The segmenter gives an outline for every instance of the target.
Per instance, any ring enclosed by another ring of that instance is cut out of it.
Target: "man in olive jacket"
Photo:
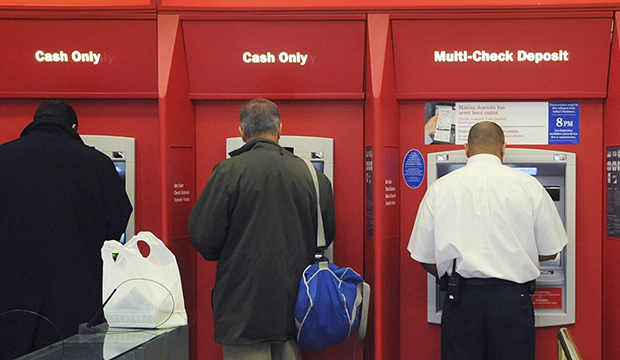
[[[42,103],[35,112],[34,119],[23,131],[19,138],[0,146],[0,314],[0,359],[12,359],[25,353],[61,340],[77,333],[79,324],[91,320],[102,304],[102,269],[101,248],[105,240],[119,239],[125,230],[132,208],[123,182],[110,159],[104,154],[84,144],[77,132],[78,122],[74,109],[64,102],[55,100]],[[103,318],[100,314],[93,324],[102,322]]]
[[[218,163],[189,217],[189,231],[193,246],[207,260],[218,261],[215,286],[212,293],[215,333],[215,341],[223,345],[225,359],[265,359],[279,358],[284,350],[284,359],[300,359],[300,350],[295,340],[294,309],[301,275],[306,266],[313,262],[316,251],[317,217],[316,195],[311,175],[305,162],[279,145],[281,127],[279,111],[275,103],[262,99],[255,99],[246,104],[240,111],[240,133],[246,145],[230,153],[231,158]],[[334,203],[330,180],[321,172],[317,171],[320,188],[320,201],[327,245],[335,238]]]

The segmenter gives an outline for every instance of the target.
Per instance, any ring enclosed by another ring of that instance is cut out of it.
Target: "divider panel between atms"
[[[579,340],[582,352],[597,359],[601,352],[601,237],[602,125],[608,66],[611,13],[599,13],[595,16],[574,14],[570,18],[552,14],[539,17],[513,16],[508,19],[498,14],[479,15],[473,19],[439,19],[426,21],[401,17],[392,19],[397,97],[400,105],[401,207],[401,359],[414,350],[428,358],[439,357],[440,339],[439,318],[436,313],[428,317],[427,290],[430,286],[426,272],[412,259],[406,249],[418,206],[430,180],[427,170],[427,153],[449,153],[463,148],[470,127],[478,121],[495,121],[503,127],[509,148],[537,149],[576,154],[576,215],[565,222],[574,224],[575,268],[574,300],[569,284],[567,293],[553,290],[545,295],[535,295],[534,299],[539,317],[537,332],[537,359],[557,358],[556,335],[560,326],[568,326]],[[550,312],[565,311],[565,316],[553,317]],[[575,307],[574,320],[570,306],[571,301]],[[567,304],[569,309],[556,309]]]
[[[333,139],[333,173],[337,228],[333,259],[338,265],[351,267],[363,275],[363,132],[364,18],[358,16],[324,20],[316,17],[281,20],[265,18],[262,22],[252,19],[240,19],[228,21],[202,20],[183,20],[183,29],[187,58],[191,99],[195,102],[196,118],[196,150],[197,196],[201,192],[215,164],[227,157],[226,139],[239,137],[239,109],[248,100],[259,97],[273,100],[280,108],[284,136],[320,137]],[[202,339],[198,349],[198,358],[221,355],[221,346],[213,341],[213,318],[210,301],[210,294],[215,278],[215,263],[206,262],[198,254],[198,338]],[[363,355],[363,343],[352,338],[343,344],[320,351],[304,353],[304,359],[361,359]]]
[[[620,105],[620,42],[618,36],[618,13],[615,13],[614,34],[612,41],[612,45],[608,91],[608,96],[605,102],[604,117],[604,138],[605,154],[607,161],[605,172],[605,182],[606,190],[604,206],[606,217],[604,224],[603,253],[603,267],[602,271],[603,277],[603,332],[608,339],[620,337],[620,312],[617,311],[616,306],[620,297],[620,284],[613,280],[619,275],[618,258],[620,250],[620,235],[618,231],[618,204],[617,200],[619,195],[618,188],[618,148],[620,144],[620,122],[618,116]],[[620,343],[606,340],[603,344],[603,359],[613,359],[620,350]],[[617,163],[614,169],[613,163],[614,159]]]

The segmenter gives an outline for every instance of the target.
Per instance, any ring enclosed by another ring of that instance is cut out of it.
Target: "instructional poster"
[[[613,238],[620,239],[620,185],[617,183],[620,175],[620,146],[607,147],[606,167],[607,199],[607,236]]]
[[[466,143],[469,131],[474,124],[483,121],[492,121],[501,126],[504,131],[507,144],[522,145],[579,144],[579,102],[431,102],[425,104],[425,144],[454,144],[461,145]]]

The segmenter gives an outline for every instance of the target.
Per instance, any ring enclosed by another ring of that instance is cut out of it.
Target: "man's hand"
[[[421,263],[422,267],[429,273],[437,278],[438,278],[438,273],[437,269],[436,264],[433,264]]]
[[[555,259],[557,256],[557,252],[556,254],[550,255],[539,255],[539,261],[541,262]]]

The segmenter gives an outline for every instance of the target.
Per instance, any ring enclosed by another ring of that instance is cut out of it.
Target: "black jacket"
[[[76,131],[50,117],[30,124],[24,130],[20,138],[0,146],[0,313],[17,309],[31,310],[46,317],[59,329],[62,339],[75,334],[80,323],[90,321],[102,303],[102,270],[101,247],[106,239],[118,239],[124,231],[132,209],[123,184],[110,158],[100,152],[84,144]],[[55,329],[40,317],[24,312],[12,312],[0,317],[0,342],[19,353],[30,351],[52,341],[59,340]],[[0,344],[0,358],[12,358],[10,353]]]
[[[294,307],[302,272],[313,261],[316,250],[316,232],[317,220],[316,197],[311,175],[305,162],[270,140],[258,138],[231,153],[232,157],[217,164],[202,194],[191,212],[189,220],[190,238],[195,248],[208,260],[218,260],[216,280],[212,295],[216,342],[229,345],[244,345],[262,342],[282,342],[295,337]],[[321,206],[327,243],[331,243],[335,236],[335,220],[333,196],[329,179],[318,170]]]

